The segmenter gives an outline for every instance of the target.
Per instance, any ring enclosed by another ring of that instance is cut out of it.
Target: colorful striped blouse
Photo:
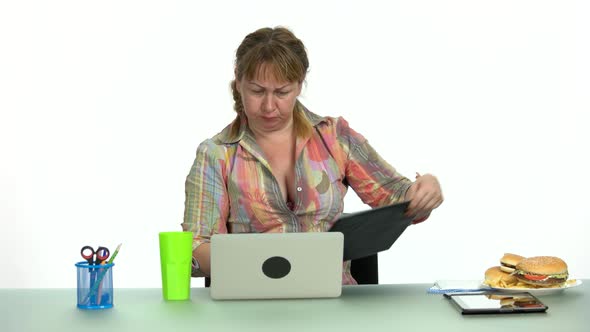
[[[212,138],[201,143],[197,149],[196,158],[185,183],[186,196],[183,229],[194,233],[193,250],[203,243],[209,242],[212,235],[216,233],[312,232],[328,231],[343,212],[344,205],[343,200],[349,185],[363,202],[374,208],[403,201],[406,192],[412,182],[396,172],[394,168],[381,158],[362,135],[354,131],[343,118],[321,117],[305,109],[302,111],[315,129],[309,138],[297,138],[296,145],[297,156],[295,170],[297,195],[291,207],[284,201],[279,186],[261,149],[256,143],[253,133],[243,124],[236,139],[229,139],[229,126]],[[343,262],[343,284],[357,284],[350,273],[350,262]]]

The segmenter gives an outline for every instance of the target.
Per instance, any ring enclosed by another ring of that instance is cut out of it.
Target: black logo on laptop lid
[[[263,263],[262,268],[263,273],[269,278],[278,279],[282,278],[289,274],[291,269],[291,265],[289,261],[283,257],[277,256],[269,258]]]

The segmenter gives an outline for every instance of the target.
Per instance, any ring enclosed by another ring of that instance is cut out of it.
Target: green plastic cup
[[[192,232],[160,232],[159,237],[160,256],[161,266],[163,298],[166,300],[188,300],[190,296],[191,265],[192,257]]]

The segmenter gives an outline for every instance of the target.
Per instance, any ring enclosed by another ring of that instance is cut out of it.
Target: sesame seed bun
[[[516,265],[516,269],[529,273],[543,275],[564,274],[568,272],[568,268],[566,263],[561,259],[557,257],[549,256],[537,256],[535,257],[527,258],[523,260]]]
[[[569,277],[567,264],[564,261],[557,257],[549,256],[538,256],[522,260],[516,267],[514,274],[522,282],[533,285],[543,287],[554,287],[564,285],[568,278]]]

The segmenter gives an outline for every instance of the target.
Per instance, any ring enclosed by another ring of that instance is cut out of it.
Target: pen
[[[115,250],[112,257],[109,259],[108,264],[112,263],[115,258],[117,255],[122,244],[119,244]]]
[[[90,298],[93,294],[99,290],[99,287],[106,273],[110,267],[104,269],[98,278],[97,283],[96,281],[86,297],[83,302],[85,302],[90,299]],[[107,264],[111,264],[118,253],[120,248],[122,244],[119,244],[116,249],[112,256],[109,260]],[[100,304],[100,299],[98,299],[98,304]]]
[[[97,304],[99,305],[101,304],[102,290],[102,286],[100,283],[98,287],[97,298]],[[100,264],[100,265],[104,265],[108,263],[106,261],[102,261]],[[119,249],[120,245],[117,247],[117,251]],[[108,261],[111,262],[112,260],[112,259]],[[102,281],[102,278],[99,280]]]

